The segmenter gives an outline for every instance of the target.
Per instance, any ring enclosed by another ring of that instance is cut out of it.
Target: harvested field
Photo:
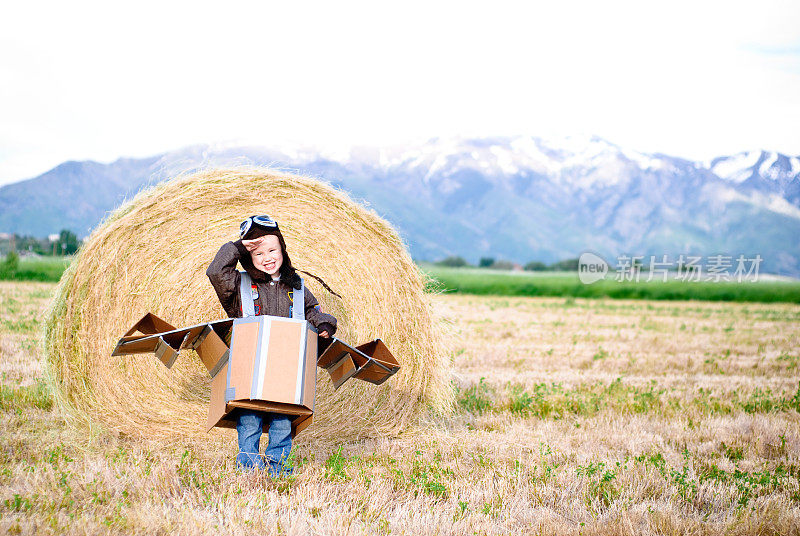
[[[42,317],[54,288],[52,284],[0,283],[0,533],[105,533],[109,532],[279,534],[510,534],[531,533],[596,534],[800,534],[800,309],[797,305],[438,296],[434,300],[440,323],[454,336],[452,355],[456,404],[452,414],[432,415],[423,427],[395,437],[345,443],[325,438],[297,441],[294,478],[272,482],[262,474],[237,474],[232,466],[236,445],[233,432],[220,433],[205,441],[189,437],[166,446],[97,428],[88,434],[67,425],[42,382],[44,357],[38,345]]]

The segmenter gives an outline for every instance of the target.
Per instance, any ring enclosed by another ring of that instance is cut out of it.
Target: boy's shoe
[[[288,478],[293,476],[293,468],[288,466],[282,466],[279,464],[274,464],[274,466],[271,462],[267,470],[271,478],[275,479]]]
[[[239,452],[236,457],[236,469],[240,471],[262,470],[265,469],[266,465],[263,455],[256,453]]]

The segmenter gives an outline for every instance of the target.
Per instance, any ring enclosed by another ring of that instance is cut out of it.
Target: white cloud
[[[144,156],[194,143],[239,140],[273,143],[285,140],[323,144],[390,143],[430,136],[513,134],[554,135],[595,133],[623,146],[699,159],[761,147],[800,155],[800,141],[795,133],[800,116],[800,60],[797,55],[764,53],[769,48],[796,46],[800,39],[797,3],[671,2],[667,4],[585,1],[543,6],[535,3],[407,2],[391,6],[373,2],[233,3],[135,3],[123,7],[109,2],[17,3],[0,11],[0,183],[35,175],[68,158],[110,160],[118,156]]]

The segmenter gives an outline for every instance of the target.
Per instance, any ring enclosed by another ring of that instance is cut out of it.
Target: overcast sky
[[[761,148],[800,155],[800,1],[720,2],[596,2],[432,2],[420,2],[226,2],[132,2],[123,8],[119,2],[4,2],[0,12],[0,184],[35,176],[68,159],[110,161],[122,156],[147,156],[197,143],[309,143],[324,146],[401,143],[439,136],[535,135],[541,137],[594,134],[631,149],[697,159]]]

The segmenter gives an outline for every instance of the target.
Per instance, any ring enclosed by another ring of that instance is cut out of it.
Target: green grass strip
[[[534,297],[539,296],[663,300],[688,300],[773,303],[777,302],[800,303],[800,281],[715,282],[695,281],[664,281],[617,282],[613,278],[583,285],[575,272],[554,273],[518,272],[502,272],[488,269],[448,268],[421,264],[421,269],[432,279],[428,284],[427,290],[431,292],[457,293],[477,295],[516,296]]]
[[[31,259],[21,259],[14,265],[0,262],[0,280],[13,281],[28,281],[51,282],[58,282],[71,261],[72,257],[42,257]]]

